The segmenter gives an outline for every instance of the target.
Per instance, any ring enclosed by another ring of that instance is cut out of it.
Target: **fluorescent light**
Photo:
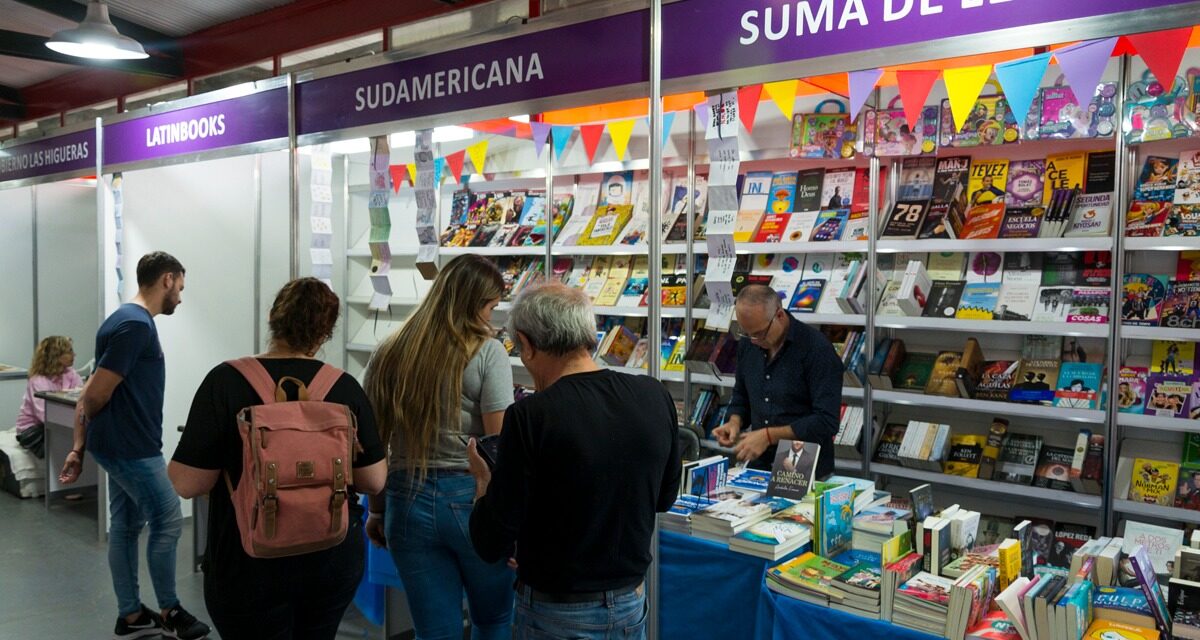
[[[509,120],[521,123],[530,123],[530,116],[526,114],[527,115],[522,115],[512,116],[508,118]]]
[[[415,132],[411,131],[407,131],[389,135],[390,144],[393,149],[411,147],[415,146]]]
[[[77,57],[95,59],[146,59],[148,55],[136,40],[120,34],[109,18],[107,5],[96,0],[88,3],[86,17],[76,27],[56,32],[46,43],[47,47],[62,54]]]
[[[357,139],[345,140],[333,142],[329,145],[331,153],[343,154],[366,153],[370,151],[370,141],[366,138],[359,138]]]
[[[444,126],[433,129],[432,143],[439,143],[469,140],[474,137],[476,132],[469,128],[458,126]],[[389,135],[390,144],[393,149],[415,147],[415,131],[405,131]]]

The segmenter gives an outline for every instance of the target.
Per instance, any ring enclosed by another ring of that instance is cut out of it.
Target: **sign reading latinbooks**
[[[772,475],[767,491],[767,496],[801,500],[806,496],[814,479],[820,449],[819,445],[798,440],[780,440],[772,468]]]

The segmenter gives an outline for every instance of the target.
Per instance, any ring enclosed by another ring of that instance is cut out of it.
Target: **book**
[[[1133,196],[1133,201],[1149,201],[1170,202],[1174,201],[1174,196],[1179,158],[1150,155],[1145,158]]]
[[[820,301],[826,281],[822,279],[806,279],[799,282],[788,306],[788,310],[803,313],[811,313],[815,312]]]
[[[1033,480],[1042,446],[1042,436],[1010,433],[1005,438],[997,463],[996,471],[992,479],[1016,484],[1029,485]]]
[[[929,255],[928,267],[927,272],[932,280],[963,280],[966,260],[966,254],[959,252],[934,252]]]
[[[1073,450],[1060,447],[1046,446],[1042,450],[1034,473],[1033,486],[1066,491],[1071,491],[1072,487],[1069,480],[1070,470],[1074,454]]]
[[[829,596],[833,590],[833,582],[836,577],[845,573],[851,568],[832,561],[812,552],[808,552],[767,570],[768,586],[772,582],[779,583],[802,590]]]
[[[929,380],[926,385],[924,391],[925,395],[936,395],[950,397],[960,397],[956,381],[957,372],[962,362],[963,352],[949,351],[943,351],[937,355]]]
[[[1143,273],[1128,273],[1123,277],[1122,300],[1122,323],[1127,325],[1142,326],[1158,326],[1162,305],[1167,291],[1167,284],[1165,276]]]
[[[987,320],[993,320],[1002,285],[997,282],[974,282],[965,285],[955,316],[960,319]]]
[[[1085,179],[1083,193],[1088,194],[1096,194],[1114,191],[1115,185],[1116,157],[1115,151],[1094,151],[1087,154]]]
[[[848,548],[851,542],[854,494],[854,485],[842,485],[822,491],[817,500],[817,526],[819,530],[815,547],[821,556],[828,557]]]
[[[1115,622],[1142,627],[1154,627],[1154,618],[1144,594],[1138,589],[1126,587],[1101,585],[1097,587],[1093,600],[1094,614],[1095,620]]]
[[[582,246],[612,245],[632,216],[633,205],[605,205],[597,208],[595,213],[581,234],[578,244]]]
[[[900,465],[898,451],[906,433],[907,423],[888,423],[883,430],[873,456],[872,461],[888,464]]]
[[[1042,203],[1045,207],[1051,205],[1053,196],[1055,191],[1067,191],[1077,188],[1082,188],[1086,178],[1086,154],[1082,152],[1067,152],[1046,157],[1045,172],[1045,180]]]
[[[969,179],[971,160],[969,156],[953,156],[938,159],[935,169],[935,179],[932,197],[935,202],[945,204],[964,212],[967,207]]]
[[[1163,235],[1167,219],[1171,212],[1173,207],[1172,203],[1153,201],[1132,201],[1127,213],[1125,231],[1125,237],[1158,237]]]
[[[766,209],[767,214],[783,214],[793,212],[796,198],[797,173],[793,171],[773,172],[770,183],[769,199]]]
[[[816,211],[822,209],[821,195],[824,178],[825,169],[820,168],[802,170],[798,172],[797,177],[794,205],[794,212]]]
[[[856,169],[850,167],[845,168],[827,169],[824,174],[820,203],[822,208],[833,209],[851,209],[851,200],[854,190]]]
[[[932,374],[934,364],[937,358],[937,354],[927,353],[909,352],[899,369],[892,379],[893,385],[896,389],[923,392]]]
[[[1063,362],[1060,367],[1056,388],[1054,406],[1058,407],[1088,409],[1098,409],[1100,392],[1102,383],[1103,367],[1102,363],[1072,362]]]
[[[998,235],[999,238],[1034,238],[1039,237],[1040,225],[1045,213],[1045,208],[1040,206],[1022,207],[1015,207],[1008,205],[1005,209]]]
[[[1200,282],[1184,282],[1172,281],[1162,305],[1160,326],[1172,328],[1200,328]]]
[[[1186,416],[1187,403],[1192,392],[1193,386],[1191,377],[1157,373],[1150,373],[1147,378],[1146,400],[1143,414],[1164,417],[1181,418]]]
[[[783,241],[785,231],[793,214],[789,213],[778,214],[774,213],[769,213],[764,216],[760,225],[752,241],[756,243],[775,243]]]
[[[1175,553],[1183,543],[1184,531],[1177,529],[1148,524],[1132,520],[1126,520],[1122,542],[1122,552],[1127,556],[1132,554],[1139,545],[1143,547],[1152,563],[1152,572],[1157,575],[1166,576],[1171,574],[1170,565],[1174,561]]]
[[[1200,236],[1200,205],[1190,204],[1173,204],[1166,217],[1162,235],[1166,237],[1174,237],[1178,236],[1191,237]]]
[[[1019,361],[1002,360],[986,361],[981,371],[980,379],[975,388],[975,398],[980,400],[1007,401],[1011,390],[1015,382],[1019,365]]]
[[[927,317],[951,318],[956,315],[960,298],[965,287],[965,281],[936,280],[932,282],[925,307],[921,315]]]
[[[978,476],[980,459],[982,455],[982,448],[986,441],[986,436],[974,435],[959,435],[952,437],[950,451],[943,466],[943,473],[950,475],[974,478]]]
[[[882,235],[883,237],[902,238],[915,238],[921,225],[930,204],[928,200],[898,201],[893,207],[886,220]]]
[[[927,210],[923,221],[917,235],[917,239],[947,239],[951,237],[951,232],[948,228],[949,223],[948,216],[951,205],[935,201],[931,202]]]
[[[934,509],[933,500],[932,487],[927,484],[923,484],[910,490],[909,492],[914,520],[918,522],[923,521],[931,515]]]
[[[897,196],[898,200],[929,200],[932,196],[937,159],[933,157],[909,157],[902,160],[899,190]]]
[[[1005,201],[1009,163],[1006,158],[996,160],[977,160],[971,163],[969,178],[967,207],[973,208],[979,205],[991,203],[997,201],[1001,203]]]
[[[849,212],[845,209],[839,210],[824,210],[820,211],[815,222],[809,241],[820,242],[836,241],[842,239],[848,219]]]
[[[1179,463],[1143,458],[1134,458],[1129,495],[1129,499],[1136,502],[1166,506],[1173,506],[1179,472]]]
[[[1118,411],[1124,413],[1142,413],[1146,398],[1148,369],[1143,367],[1122,367],[1119,372],[1118,391],[1117,395]]]
[[[1159,640],[1160,636],[1158,631],[1152,628],[1145,628],[1102,619],[1095,619],[1081,640]]]
[[[1019,208],[1035,207],[1042,204],[1043,200],[1045,161],[1040,159],[1012,161],[1009,166],[1007,178],[1007,184],[1004,201],[1008,209]]]
[[[1110,192],[1090,194],[1082,194],[1077,197],[1070,215],[1069,225],[1064,235],[1068,237],[1107,236],[1110,231],[1112,219],[1113,198],[1114,194]]]
[[[1032,320],[1036,322],[1066,322],[1070,313],[1075,287],[1069,286],[1044,286],[1039,288],[1032,316]]]
[[[772,466],[771,480],[767,490],[769,496],[800,500],[806,497],[815,478],[815,472],[820,450],[819,445],[798,440],[780,440]]]
[[[967,222],[961,233],[956,236],[964,240],[981,239],[991,239],[998,238],[1005,219],[1005,206],[1002,200],[995,200],[975,205],[970,208],[967,214]]]
[[[1042,276],[1040,254],[1023,253],[1006,253],[1004,259],[1004,272],[1002,278],[1002,284],[994,315],[996,320],[1007,320],[1026,321],[1032,319]]]
[[[1177,204],[1193,205],[1200,204],[1200,152],[1194,149],[1180,152],[1176,169],[1176,181],[1173,202]]]
[[[1148,604],[1155,619],[1156,627],[1161,633],[1170,634],[1170,623],[1169,614],[1156,575],[1157,568],[1153,566],[1146,547],[1141,544],[1137,544],[1128,555],[1129,563],[1138,584],[1146,597]]]
[[[1057,381],[1061,362],[1056,359],[1023,359],[1017,373],[1016,380],[1009,394],[1009,401],[1031,404],[1053,405],[1055,397],[1055,388],[1050,381]]]

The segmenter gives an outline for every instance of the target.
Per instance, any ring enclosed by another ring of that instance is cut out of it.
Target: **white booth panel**
[[[290,263],[289,240],[290,154],[285,150],[261,155],[261,209],[262,213],[261,234],[261,258],[260,343],[257,351],[266,351],[269,339],[268,314],[276,294],[289,279]]]
[[[68,181],[37,186],[38,316],[38,336],[63,335],[73,338],[78,367],[93,358],[96,332],[100,322],[99,271],[96,189],[91,181]]]
[[[36,340],[36,329],[34,325],[33,204],[34,190],[31,186],[0,191],[0,226],[4,231],[0,254],[0,272],[6,275],[0,279],[0,299],[5,301],[4,311],[0,313],[0,363],[24,368],[29,366]],[[15,419],[26,384],[24,379],[0,381],[0,429],[6,428]]]

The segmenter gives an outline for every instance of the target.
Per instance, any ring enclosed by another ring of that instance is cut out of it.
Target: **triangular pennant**
[[[485,172],[485,168],[486,154],[488,146],[488,140],[484,139],[466,148],[466,150],[471,160],[475,170],[474,172],[481,174]]]
[[[580,125],[580,134],[582,139],[589,164],[593,162],[598,148],[599,142],[604,130],[605,125],[601,124]]]
[[[402,184],[405,179],[405,175],[407,171],[405,165],[391,165],[388,167],[394,193],[398,193]]]
[[[708,103],[706,101],[698,104],[693,107],[693,110],[696,115],[700,131],[705,131],[708,129],[710,117],[710,112]]]
[[[739,88],[737,92],[738,112],[741,121],[747,132],[753,132],[755,118],[762,92],[763,86],[758,84]]]
[[[1136,49],[1126,36],[1120,36],[1112,54],[1113,56],[1118,57],[1126,55],[1136,55]]]
[[[435,187],[440,186],[444,172],[445,162],[444,158],[435,158],[434,167],[434,183]]]
[[[541,122],[530,122],[532,137],[535,147],[535,156],[539,158],[541,154],[551,130],[552,126]]]
[[[1175,79],[1190,39],[1192,26],[1175,29],[1125,36],[1133,45],[1152,73],[1168,94],[1172,91]]]
[[[675,112],[664,112],[663,116],[662,144],[665,149],[669,139],[670,134],[676,114]]]
[[[560,159],[563,152],[573,133],[574,127],[568,126],[553,126],[551,135],[554,149],[555,157]]]
[[[461,150],[452,154],[448,155],[445,159],[450,171],[451,177],[457,182],[462,182],[462,176],[465,160],[465,150]]]
[[[415,163],[410,163],[406,165],[410,184],[415,186],[416,172],[416,167]]]
[[[943,73],[943,79],[946,87],[950,105],[955,124],[955,131],[961,131],[972,111],[984,86],[993,71],[991,65],[979,65],[954,69],[946,69]]]
[[[902,70],[896,72],[897,83],[901,100],[910,129],[915,129],[928,95],[940,72],[935,70]]]
[[[856,119],[863,106],[884,73],[882,69],[871,69],[848,72],[848,77],[850,108],[851,119]]]
[[[1060,49],[1054,52],[1055,60],[1065,77],[1077,104],[1082,107],[1086,106],[1095,95],[1118,38],[1112,38],[1088,41]]]
[[[636,119],[627,120],[612,122],[608,123],[607,127],[618,160],[623,160],[627,150],[628,145]]]
[[[784,81],[767,83],[763,85],[763,89],[766,93],[774,102],[784,117],[791,121],[794,113],[796,96],[799,80],[786,80]]]
[[[1052,53],[1048,52],[995,65],[995,73],[1017,123],[1024,123],[1050,61]]]

